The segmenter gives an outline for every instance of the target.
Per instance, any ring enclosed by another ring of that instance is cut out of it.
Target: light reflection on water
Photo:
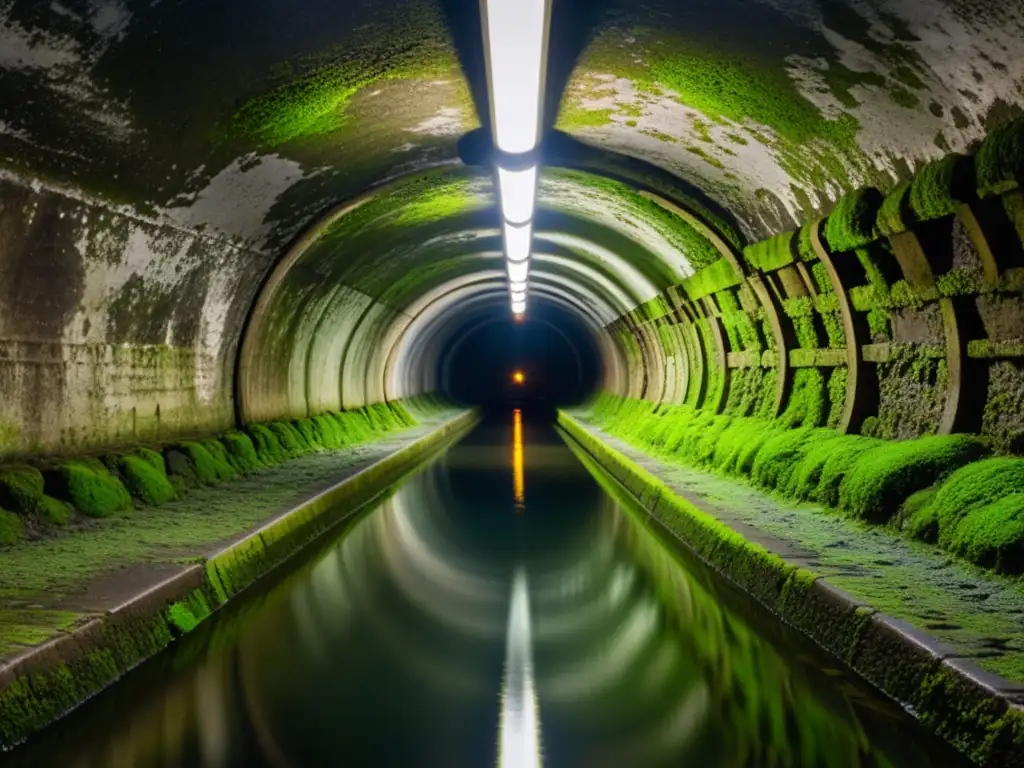
[[[13,765],[94,767],[368,765],[407,766],[549,766],[826,766],[959,764],[956,757],[927,738],[912,720],[862,687],[789,632],[767,620],[700,567],[671,552],[642,516],[619,505],[545,426],[508,418],[482,427],[319,550],[310,561],[238,605],[10,757]],[[509,498],[508,477],[523,472]],[[527,475],[531,500],[524,506]]]

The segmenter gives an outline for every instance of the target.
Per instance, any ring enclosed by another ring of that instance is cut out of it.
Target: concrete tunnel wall
[[[294,417],[435,387],[434,361],[458,326],[451,313],[501,306],[501,263],[490,178],[458,163],[460,137],[478,127],[480,76],[464,52],[479,40],[453,23],[454,0],[270,3],[260,15],[239,2],[160,4],[122,0],[52,4],[8,0],[0,10],[0,292],[0,457],[54,453],[224,429],[237,418]],[[942,182],[937,207],[905,185],[951,152],[971,153],[1024,107],[1024,20],[1019,9],[1001,2],[726,2],[694,6],[602,0],[577,17],[555,15],[554,32],[567,54],[553,62],[548,122],[557,128],[541,187],[532,296],[574,308],[601,348],[607,391],[740,413],[781,414],[806,395],[815,405],[810,421],[893,438],[953,429],[983,432],[1011,448],[1021,432],[1020,204],[1010,180],[999,189]],[[853,244],[802,229],[802,238],[747,252],[747,246],[828,216],[849,192],[866,184],[890,193],[884,214]]]

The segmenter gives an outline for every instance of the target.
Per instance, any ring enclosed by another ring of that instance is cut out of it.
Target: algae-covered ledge
[[[1024,687],[981,671],[968,660],[951,657],[949,650],[927,633],[885,615],[834,586],[800,562],[790,562],[771,551],[770,537],[755,544],[705,509],[690,494],[685,498],[658,475],[658,465],[637,454],[632,458],[612,446],[606,436],[560,410],[558,422],[569,438],[577,442],[666,528],[705,561],[790,624],[798,628],[911,711],[935,733],[982,765],[1018,765],[1024,756]]]
[[[45,618],[53,621],[64,615],[76,620],[21,637],[33,646],[12,657],[0,668],[0,748],[17,744],[193,629],[220,606],[411,471],[429,455],[476,423],[477,412],[467,410],[451,418],[451,409],[410,434],[393,439],[350,467],[338,483],[339,467],[333,466],[334,484],[305,499],[259,528],[208,556],[191,556],[174,568],[173,575],[136,590],[120,603],[100,613],[81,614],[48,612]],[[297,477],[287,477],[294,498]],[[241,484],[236,482],[228,492],[238,496]],[[328,476],[320,469],[320,489]],[[79,572],[88,567],[78,563]]]

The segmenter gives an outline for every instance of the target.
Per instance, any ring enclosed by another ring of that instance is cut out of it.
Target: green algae
[[[66,461],[58,464],[56,468],[47,472],[47,490],[56,498],[70,503],[80,512],[88,517],[101,518],[132,509],[131,497],[121,481],[109,472],[100,462],[74,461]]]
[[[25,535],[24,524],[21,518],[16,514],[0,508],[0,546],[6,546],[14,544],[22,540]]]
[[[889,521],[896,513],[903,502],[914,493],[933,484],[960,467],[984,456],[989,450],[985,443],[977,438],[960,435],[930,436],[917,439],[881,444],[858,456],[843,479],[839,489],[839,506],[858,518],[877,523]]]
[[[975,163],[977,188],[980,195],[985,196],[998,195],[1018,188],[1024,165],[1024,118],[1017,118],[991,131],[985,139],[976,156]]]
[[[124,484],[133,497],[146,504],[155,506],[169,502],[177,497],[177,493],[164,471],[162,457],[159,469],[151,462],[138,455],[123,455],[115,458],[116,468]]]
[[[774,271],[794,262],[795,232],[785,232],[746,247],[743,252],[744,257],[748,264],[757,269],[767,272]]]
[[[266,92],[251,99],[236,112],[229,123],[218,130],[221,140],[244,139],[263,147],[272,147],[297,139],[332,133],[344,128],[350,120],[349,106],[360,91],[386,80],[409,79],[438,79],[453,75],[458,67],[450,37],[436,8],[425,2],[404,3],[402,13],[382,23],[361,28],[358,39],[348,41],[315,57],[290,63],[282,68],[285,77]]]
[[[877,215],[884,198],[876,188],[864,187],[847,194],[838,201],[833,211],[826,220],[824,231],[824,238],[831,251],[836,252],[850,251],[875,241],[878,236],[876,225]]]
[[[919,171],[911,182],[907,206],[915,221],[922,222],[937,219],[954,214],[957,203],[969,200],[974,196],[974,175],[973,158],[961,155],[951,154],[927,165]]]

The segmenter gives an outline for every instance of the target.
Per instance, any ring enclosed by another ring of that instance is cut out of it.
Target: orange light
[[[525,504],[524,448],[523,443],[522,415],[520,409],[515,409],[513,425],[513,490],[514,500],[517,511],[521,512]]]
[[[525,375],[522,371],[518,370],[513,373],[512,379],[515,384],[520,385],[525,382]]]

